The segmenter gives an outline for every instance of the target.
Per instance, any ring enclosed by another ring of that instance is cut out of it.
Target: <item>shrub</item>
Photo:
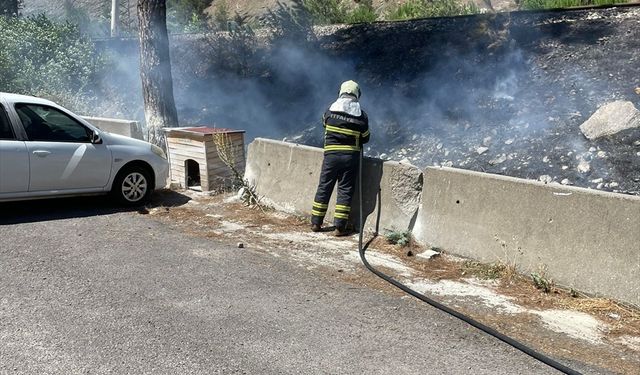
[[[211,0],[167,0],[167,27],[170,32],[197,32],[202,31],[206,28],[207,22],[207,16],[205,13],[205,9],[211,4]]]
[[[77,27],[69,23],[54,23],[42,15],[25,18],[0,17],[0,91],[12,92],[49,98],[64,105],[78,103],[78,96],[91,92],[91,85],[104,66],[104,62],[96,53],[95,47],[91,41],[82,35]]]
[[[398,245],[402,247],[406,246],[410,243],[411,239],[411,232],[409,231],[390,231],[392,232],[388,232],[385,236],[387,240],[390,244]]]
[[[475,14],[480,12],[479,8],[471,2],[466,5],[461,5],[454,0],[411,0],[405,3],[399,4],[390,10],[386,15],[386,19],[391,20],[402,20],[420,18],[440,17],[460,15]]]
[[[379,18],[372,4],[372,0],[361,0],[355,8],[351,9],[345,0],[303,0],[302,4],[310,16],[314,24],[320,25],[348,23],[346,24],[372,22]]]
[[[628,0],[520,0],[519,4],[521,9],[533,10],[540,9],[545,9],[564,8],[581,6],[600,5],[608,5],[622,3],[626,3]]]
[[[347,16],[348,10],[341,0],[303,0],[302,4],[309,13],[314,23],[319,25],[343,23]]]
[[[76,25],[82,34],[98,37],[108,37],[110,34],[110,4],[102,4],[97,7],[90,13],[86,6],[81,5],[75,0],[64,0],[62,4],[62,8],[64,16],[60,18],[60,21],[64,20],[72,24]]]
[[[349,12],[345,20],[345,23],[368,23],[373,22],[377,20],[378,16],[372,4],[372,0],[361,0],[356,8]]]
[[[270,29],[270,34],[271,42],[275,44],[282,43],[292,42],[296,43],[305,42],[316,38],[313,28],[313,23],[312,16],[305,6],[303,0],[295,0],[288,6],[278,2],[276,7],[268,11],[266,15],[262,20],[263,25]]]

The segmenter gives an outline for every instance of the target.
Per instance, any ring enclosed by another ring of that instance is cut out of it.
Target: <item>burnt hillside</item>
[[[579,126],[604,103],[619,99],[630,100],[640,107],[640,96],[634,91],[640,84],[640,7],[556,12],[525,12],[495,15],[433,19],[419,21],[363,25],[344,29],[322,39],[323,46],[334,58],[353,62],[357,79],[361,79],[365,92],[363,102],[373,120],[373,141],[367,152],[372,155],[407,160],[419,166],[443,165],[634,194],[640,194],[640,131],[631,131],[594,142],[589,141],[580,133]],[[306,142],[318,144],[317,131],[310,131],[301,138]]]
[[[370,156],[409,161],[417,166],[442,165],[640,195],[640,130],[633,131],[592,142],[583,137],[578,127],[604,103],[621,99],[640,105],[640,96],[633,91],[640,86],[640,7],[618,7],[614,8],[547,12],[522,12],[337,27],[319,33],[313,41],[292,37],[275,40],[267,47],[253,37],[233,41],[195,36],[175,36],[171,41],[176,100],[183,125],[206,124],[247,130],[248,139],[255,137],[283,138],[311,145],[321,145],[323,132],[319,117],[335,96],[340,82],[350,78],[360,82],[364,91],[362,102],[371,119],[372,141],[365,151]],[[123,116],[141,118],[136,40],[100,42],[100,48],[114,54],[116,65],[105,81],[118,92],[129,94]]]

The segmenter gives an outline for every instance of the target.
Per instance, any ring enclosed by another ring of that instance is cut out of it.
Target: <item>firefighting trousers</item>
[[[347,223],[351,209],[351,203],[355,189],[359,159],[359,153],[354,152],[350,153],[325,153],[317,191],[315,197],[312,210],[312,224],[322,225],[334,187],[337,181],[337,200],[334,215],[334,223],[336,227],[344,227]]]

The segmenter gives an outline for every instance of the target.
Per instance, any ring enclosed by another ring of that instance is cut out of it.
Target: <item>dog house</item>
[[[244,131],[219,128],[203,127],[190,127],[186,128],[166,128],[166,141],[170,166],[170,174],[172,183],[177,183],[183,188],[205,191],[214,191],[230,187],[236,179],[236,173],[242,178],[245,168]]]

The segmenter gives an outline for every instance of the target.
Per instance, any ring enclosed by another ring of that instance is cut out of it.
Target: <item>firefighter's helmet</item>
[[[349,80],[342,83],[340,90],[339,95],[348,94],[352,95],[359,99],[361,95],[361,91],[358,84],[354,81],[353,80]]]

